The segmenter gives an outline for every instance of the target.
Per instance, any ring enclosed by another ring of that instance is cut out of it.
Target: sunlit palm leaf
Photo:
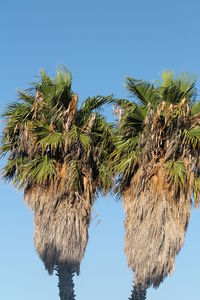
[[[163,71],[162,74],[161,79],[161,83],[158,88],[158,91],[162,100],[163,100],[170,103],[177,103],[181,101],[184,97],[193,101],[196,95],[195,80],[194,76],[184,73],[181,74],[180,78],[175,76],[174,72],[170,71]]]
[[[114,103],[112,96],[102,97],[104,96],[95,96],[97,97],[90,98],[90,97],[85,100],[81,106],[80,109],[77,114],[77,122],[80,127],[84,126],[88,119],[92,111],[101,111],[103,105],[107,104]]]
[[[55,167],[55,162],[53,159],[49,158],[47,154],[42,157],[40,157],[36,158],[25,165],[24,166],[23,174],[26,181],[34,182],[40,184],[46,184],[52,180],[56,172]]]
[[[129,77],[127,77],[126,80],[126,86],[128,91],[130,91],[133,96],[142,104],[146,106],[150,103],[153,107],[157,105],[159,101],[159,98],[156,90],[154,86],[154,85],[151,84],[143,80],[137,80],[133,78]]]
[[[172,178],[173,178],[175,184],[178,185],[180,180],[183,186],[185,185],[186,171],[184,164],[182,161],[177,161],[171,160],[167,162],[166,163],[166,167],[168,175]]]
[[[196,102],[198,103],[193,104],[191,108],[191,115],[194,116],[198,114],[199,112],[200,114],[200,102]]]

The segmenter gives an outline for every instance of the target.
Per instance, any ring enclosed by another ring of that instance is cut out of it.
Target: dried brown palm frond
[[[28,122],[24,125],[19,125],[19,146],[17,150],[19,154],[20,152],[22,156],[23,155],[27,155],[30,159],[34,157],[36,154],[38,150],[36,138],[33,132],[32,124],[29,122]]]
[[[74,123],[75,123],[75,119],[77,111],[78,100],[78,96],[77,94],[73,94],[72,96],[72,100],[71,100],[67,109],[64,114],[64,121],[65,125],[65,129],[67,132]]]

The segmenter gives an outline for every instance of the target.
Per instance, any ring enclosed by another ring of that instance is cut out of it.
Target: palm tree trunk
[[[147,289],[145,285],[140,281],[135,278],[134,285],[131,295],[132,296],[128,299],[131,300],[145,300],[146,298],[146,289]]]
[[[58,283],[60,300],[75,300],[74,287],[73,279],[74,273],[73,268],[67,264],[66,263],[62,263],[58,265],[56,269],[57,271],[57,275],[59,280]]]

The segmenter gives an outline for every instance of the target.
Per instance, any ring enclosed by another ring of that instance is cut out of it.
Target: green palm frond
[[[24,122],[32,117],[32,107],[28,104],[21,103],[17,102],[13,102],[7,106],[4,112],[1,116],[5,119],[16,124],[18,122]]]
[[[110,155],[108,164],[111,171],[113,175],[116,179],[118,183],[117,185],[116,192],[117,192],[119,196],[123,193],[125,187],[128,186],[133,175],[136,171],[137,170],[138,156],[138,148],[137,150],[139,140],[139,136],[130,137],[126,139],[122,136],[117,135],[114,143],[115,147]]]
[[[133,150],[132,153],[128,154],[130,155],[126,157],[120,157],[122,158],[118,160],[118,163],[115,167],[115,171],[120,174],[122,174],[123,180],[126,178],[127,179],[129,178],[130,174],[132,174],[134,171],[134,167],[136,166],[137,160],[137,156],[135,152]]]
[[[147,111],[145,107],[139,106],[133,103],[133,104],[126,109],[124,110],[124,114],[122,111],[123,117],[120,123],[120,128],[123,133],[124,131],[124,135],[128,135],[127,134],[132,136],[139,133],[139,132],[143,130],[143,127]]]
[[[96,117],[95,122],[93,126],[92,133],[92,138],[94,145],[98,146],[98,147],[106,149],[109,151],[113,144],[114,132],[113,128],[113,124],[107,123],[105,117],[97,113],[96,112]]]
[[[39,145],[41,145],[43,149],[49,148],[52,153],[54,153],[58,150],[63,149],[64,145],[64,141],[63,134],[59,132],[53,131],[55,132],[50,133],[48,136],[44,137],[39,140],[38,141]]]
[[[44,70],[41,70],[41,81],[37,85],[38,90],[42,93],[43,96],[45,101],[44,106],[48,106],[46,107],[52,109],[57,106],[59,106],[57,107],[63,106],[63,108],[67,108],[71,99],[72,95],[71,86],[71,82],[72,78],[71,74],[67,69],[63,67],[62,69],[58,68],[57,72],[57,76],[54,78],[52,80]]]
[[[176,160],[169,160],[169,161],[165,163],[166,168],[168,176],[170,176],[170,178],[172,178],[175,184],[176,185],[177,185],[181,182],[183,186],[185,185],[186,175],[186,170],[183,162],[179,160],[175,161]]]
[[[82,129],[75,125],[74,124],[66,135],[66,138],[70,140],[68,141],[72,144],[76,144],[78,148],[78,146],[82,145],[83,149],[88,150],[90,146],[90,136],[82,130]]]
[[[196,126],[198,127],[193,128],[188,131],[188,136],[191,138],[200,138],[200,126]]]
[[[20,157],[13,159],[8,159],[7,163],[3,169],[3,178],[6,180],[12,180],[14,184],[18,186],[18,188],[23,188],[27,183],[46,184],[52,180],[55,174],[55,161],[46,155],[42,157],[39,156],[31,161],[26,157]]]
[[[15,177],[17,165],[17,161],[16,160],[8,159],[6,166],[4,167],[2,172],[3,176],[4,179],[10,181],[11,179],[12,181],[14,177]]]
[[[159,85],[157,89],[160,95],[161,100],[171,103],[176,103],[180,102],[183,98],[186,98],[193,101],[196,96],[196,91],[195,84],[196,80],[195,80],[194,76],[184,73],[182,73],[180,77],[176,77],[173,71],[163,71],[161,77],[161,82]]]
[[[115,142],[115,148],[114,152],[116,151],[117,156],[125,155],[131,153],[133,151],[135,152],[138,145],[139,139],[139,135],[137,135],[132,137],[131,137],[127,139],[122,136],[116,137]]]
[[[72,76],[70,72],[63,66],[63,68],[58,68],[57,73],[57,75],[55,79],[57,101],[61,102],[66,107],[68,107],[70,101],[72,96],[71,85],[72,80]]]
[[[18,97],[18,99],[25,102],[26,103],[32,106],[34,104],[35,98],[33,95],[27,92],[23,92],[19,90],[17,91]]]
[[[57,68],[57,75],[55,79],[56,84],[61,86],[68,86],[69,90],[71,89],[72,76],[71,72],[68,71],[65,66],[64,66]]]
[[[113,125],[109,123],[105,122],[100,128],[101,132],[101,141],[99,141],[100,146],[102,149],[106,149],[107,152],[109,152],[111,151],[113,147],[114,137]]]
[[[35,130],[37,140],[38,144],[42,147],[43,150],[47,148],[54,153],[56,152],[54,151],[60,150],[64,148],[64,136],[62,132],[55,131],[51,131],[51,130],[50,126],[46,124],[46,125],[43,126],[38,123],[34,130]]]
[[[103,97],[105,96],[96,96],[91,98],[89,97],[83,102],[77,114],[77,123],[80,127],[84,126],[93,111],[100,111],[102,110],[102,106],[106,104],[114,103],[113,97],[111,96]]]
[[[190,144],[193,149],[198,149],[200,146],[200,127],[198,126],[193,128],[192,128],[188,130],[189,129],[184,129],[182,133],[182,138],[183,136],[182,142],[183,143],[181,144],[186,143]]]
[[[180,84],[176,85],[172,85],[168,87],[160,87],[160,91],[162,99],[167,102],[170,103],[177,103],[185,97],[185,93],[184,92],[180,90]]]
[[[174,76],[175,76],[173,71],[171,70],[164,70],[163,72],[162,70],[161,77],[161,81],[160,85],[164,88],[166,88],[174,84],[175,80]]]
[[[53,85],[53,79],[49,78],[51,77],[49,76],[48,75],[42,68],[40,71],[41,80],[38,84],[37,82],[39,88],[40,85],[45,85],[49,86]]]
[[[98,177],[98,182],[99,188],[103,193],[104,194],[109,191],[110,191],[113,186],[113,181],[112,176],[110,171],[109,166],[107,161],[105,161],[100,165]]]
[[[19,175],[17,174],[22,174],[24,163],[25,165],[28,161],[28,158],[26,157],[18,157],[14,159],[8,158],[7,162],[2,171],[3,179],[10,181],[15,181],[15,178]]]
[[[92,98],[88,97],[83,103],[81,106],[80,111],[89,112],[94,111],[92,110],[102,109],[102,107],[103,105],[113,103],[114,100],[113,99],[112,95],[110,96],[96,96]]]
[[[0,158],[5,157],[6,154],[10,152],[8,151],[11,151],[13,146],[13,144],[10,140],[9,142],[7,135],[4,133],[6,132],[4,132],[1,139],[0,154]]]
[[[6,180],[12,180],[14,178],[16,171],[16,161],[14,160],[8,160],[6,165],[3,169],[2,175],[3,173],[3,178]]]
[[[191,115],[194,116],[200,113],[200,102],[196,102],[198,103],[194,103],[191,108]]]
[[[156,90],[153,84],[143,80],[139,80],[129,77],[127,77],[126,80],[126,87],[129,92],[143,105],[146,106],[149,104],[150,104],[154,107],[158,104],[159,100],[159,98]]]
[[[191,74],[184,72],[182,72],[180,76],[180,80],[181,90],[185,93],[185,97],[191,100],[191,101],[195,100],[195,99],[197,95],[197,90],[195,86],[196,81],[197,77],[196,75]]]
[[[56,172],[55,165],[55,161],[52,159],[46,154],[43,157],[39,156],[33,160],[24,165],[22,175],[20,173],[16,178],[16,184],[19,180],[20,182],[21,177],[23,178],[24,182],[28,182],[40,184],[46,184],[52,180]],[[21,181],[20,184],[22,184]]]
[[[4,122],[5,122],[5,126],[2,132],[1,143],[0,154],[1,156],[6,154],[10,150],[15,148],[19,139],[20,128],[22,131],[22,127],[26,127],[26,125],[30,123],[30,121],[32,118],[32,109],[30,105],[22,103],[15,102],[13,103],[8,105],[4,112],[1,116]]]
[[[80,139],[80,128],[78,126],[74,125],[73,125],[69,131],[66,135],[66,136],[70,141],[72,143],[78,143]]]
[[[182,73],[180,77],[175,76],[174,72],[170,71],[163,71],[161,75],[161,81],[155,81],[155,85],[148,82],[144,80],[138,80],[134,78],[128,77],[126,79],[126,86],[128,90],[136,99],[139,103],[145,106],[149,104],[155,109],[160,102],[165,101],[171,103],[176,103],[180,102],[183,98],[187,98],[189,100],[193,102],[195,100],[197,93],[195,85],[196,77],[192,75],[186,73]]]
[[[68,161],[69,171],[69,177],[70,183],[70,188],[78,191],[82,191],[83,187],[83,183],[82,181],[83,177],[81,171],[79,161],[76,159],[72,159]]]
[[[118,178],[117,179],[118,184],[115,190],[116,191],[119,198],[123,195],[124,189],[129,186],[131,179],[137,169],[137,164],[138,160],[137,154],[134,152],[133,152],[127,157],[121,158],[118,162],[118,164],[114,170],[115,173],[119,174]]]
[[[84,149],[86,150],[90,148],[90,138],[87,134],[83,133],[80,133],[80,141]]]

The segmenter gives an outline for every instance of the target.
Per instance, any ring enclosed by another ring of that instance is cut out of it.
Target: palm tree
[[[162,73],[162,81],[153,84],[142,80],[138,80],[128,77],[126,81],[127,87],[136,100],[132,102],[125,100],[116,100],[120,117],[115,144],[115,148],[110,158],[110,164],[118,182],[116,190],[119,196],[123,196],[125,215],[125,251],[129,267],[135,272],[134,285],[130,300],[141,300],[146,299],[146,291],[149,286],[158,287],[168,274],[172,274],[174,268],[175,258],[183,245],[186,230],[189,222],[192,203],[191,197],[194,196],[194,204],[198,206],[200,193],[200,165],[199,161],[200,147],[200,103],[195,101],[196,92],[194,79],[186,74],[178,78],[172,71]]]
[[[50,275],[56,269],[59,280],[59,291],[61,300],[70,300],[75,299],[73,279],[74,273],[79,274],[80,264],[84,254],[88,239],[88,227],[90,222],[92,207],[98,191],[104,192],[110,189],[112,181],[107,164],[107,152],[111,151],[113,140],[112,127],[98,111],[104,103],[111,101],[111,97],[99,97],[87,98],[80,108],[77,108],[78,96],[71,91],[71,74],[65,69],[58,69],[56,78],[51,78],[42,70],[40,81],[24,92],[18,92],[19,101],[9,104],[3,115],[5,125],[2,136],[1,144],[1,156],[7,156],[7,162],[3,170],[3,177],[7,180],[11,180],[18,188],[22,188],[24,192],[24,199],[34,213],[35,234],[34,238],[35,248]]]

